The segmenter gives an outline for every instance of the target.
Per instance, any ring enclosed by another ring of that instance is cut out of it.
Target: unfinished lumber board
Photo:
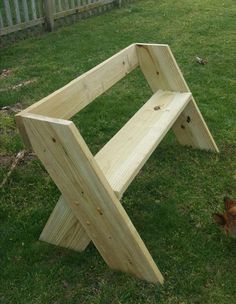
[[[115,135],[95,157],[99,165],[119,199],[120,198],[147,159],[142,159],[142,147],[147,147],[147,152],[150,144],[155,150],[155,141],[150,141],[142,137],[143,135],[145,124],[144,125],[143,108],[137,114],[137,119],[132,120],[126,124],[132,127],[123,127],[118,134]],[[166,45],[158,45],[159,48],[157,52],[158,60],[156,59],[154,51],[150,48],[157,45],[138,45],[138,54],[141,68],[149,81],[151,79],[149,84],[154,92],[160,88],[166,88],[179,91],[188,92],[190,91],[169,49]],[[204,125],[204,121],[197,119],[197,126],[194,119],[190,124],[189,119],[189,114],[197,111],[193,104],[193,99],[190,104],[186,109],[193,109],[190,111],[183,110],[183,105],[179,104],[180,113],[171,112],[170,115],[174,115],[173,125],[175,118],[179,122],[174,124],[174,128],[180,143],[190,145],[195,148],[200,146],[214,149],[214,146],[209,146],[209,134],[203,134],[207,130]],[[50,232],[51,228],[51,219],[49,219],[43,231],[45,241],[56,243],[52,239]],[[58,209],[57,205],[52,213],[57,215],[57,219],[53,218],[53,222],[62,224],[64,215],[55,211]],[[81,251],[81,246],[71,247],[71,243],[69,238],[67,238],[69,248],[76,250]],[[60,230],[56,229],[59,234],[54,236],[56,241],[60,237]],[[147,128],[152,126],[152,122],[147,119]],[[171,96],[170,92],[162,92],[163,96]],[[162,111],[157,113],[153,113],[156,120]],[[132,148],[137,145],[141,147],[140,151]],[[199,133],[197,137],[192,135],[194,131]],[[67,222],[67,214],[65,214],[65,226]],[[156,95],[161,97],[160,90]],[[197,118],[201,116],[200,112],[198,112]],[[190,134],[186,137],[186,130]],[[63,246],[68,247],[64,241]],[[199,128],[202,124],[205,128]],[[177,116],[183,111],[179,118]],[[148,158],[152,151],[146,156]],[[155,79],[158,74],[158,81]],[[133,137],[136,140],[129,140]],[[178,103],[178,98],[174,101]],[[187,127],[183,126],[188,123]],[[84,236],[81,234],[83,241]],[[161,134],[157,132],[155,135]],[[172,63],[167,63],[172,60]],[[164,123],[163,126],[168,125]],[[129,138],[126,137],[128,133]],[[138,160],[140,154],[141,158]],[[202,134],[205,136],[200,136]]]
[[[134,274],[138,277],[153,283],[163,282],[163,278],[147,249],[132,223],[97,164],[78,131],[72,122],[59,119],[55,119],[32,114],[24,114],[23,119],[28,135],[34,150],[66,200],[76,217],[80,222],[95,245],[105,261],[111,268]]]
[[[83,227],[73,213],[71,209],[65,200],[62,195],[57,203],[46,224],[41,234],[39,239],[48,243],[67,248],[72,249],[79,252],[84,251],[90,242],[90,239],[87,234]]]
[[[137,44],[137,51],[140,67],[152,91],[155,92],[160,89],[165,90],[169,90],[179,92],[190,92],[190,91],[179,68],[175,59],[168,45],[142,44]],[[180,116],[173,127],[173,130],[179,143],[197,148],[219,152],[216,144],[203,118],[193,97],[192,98],[192,102],[188,109],[191,109],[192,116],[190,118],[194,124],[186,124],[184,130],[182,122],[190,115],[185,110]]]
[[[177,93],[158,91],[104,147],[98,153],[95,158],[106,177],[112,188],[117,194],[120,199],[128,186],[132,181],[148,158],[187,104],[191,97],[191,93]],[[69,226],[68,233],[66,227],[71,224],[68,223],[69,209],[66,213],[56,211],[61,208],[62,201],[59,200],[41,235],[40,239],[48,242],[80,251],[86,248],[83,246],[81,247],[78,240],[78,244],[71,246],[71,239],[74,240],[74,234]],[[76,222],[71,210],[70,219],[72,223]],[[82,236],[82,240],[87,237],[81,233],[78,239]],[[62,238],[67,240],[62,243],[58,241]],[[62,231],[58,228],[64,227]],[[55,233],[50,233],[53,229]],[[70,231],[72,234],[70,238]]]
[[[23,124],[20,117],[25,113],[29,112],[32,113],[56,118],[69,119],[100,95],[106,91],[138,66],[138,60],[136,52],[136,45],[131,45],[113,56],[68,84],[67,85],[44,98],[40,101],[35,103],[24,111],[16,115],[16,122],[26,146],[31,147]]]
[[[158,90],[147,102],[121,129],[98,153],[95,158],[110,184],[113,190],[121,197],[129,185],[138,173],[142,167],[171,127],[188,103],[191,97],[191,93],[175,93],[167,91]]]
[[[105,176],[116,195],[120,199],[127,188],[165,135],[171,127],[191,98],[191,93],[178,93],[166,92],[158,90],[146,103],[122,128],[95,156],[95,160]],[[62,196],[53,211],[52,215],[47,222],[40,237],[41,240],[79,251],[84,251],[84,239],[86,239],[86,232],[80,234],[77,239],[77,243],[71,246],[75,233],[69,224],[76,221],[71,210],[71,215],[68,210],[64,213],[61,208],[62,203]],[[81,247],[79,241],[80,237],[82,243]],[[89,238],[87,238],[87,246],[89,243]],[[70,222],[67,220],[70,215]],[[78,222],[77,228],[80,226]],[[54,233],[51,232],[53,229]]]
[[[65,119],[69,119],[81,110],[96,98],[102,94],[133,70],[138,66],[138,62],[135,45],[131,45],[103,62],[74,80],[60,89],[51,94],[40,101],[27,108],[27,112],[52,117]]]
[[[174,58],[172,54],[168,45],[142,44],[137,44],[137,51],[139,63],[141,69],[152,91],[155,92],[160,89],[163,90],[178,92],[188,92],[190,91]]]
[[[199,148],[216,152],[219,152],[218,148],[200,112],[193,98],[192,98],[188,105],[181,114],[173,126],[174,133],[177,137],[180,144],[192,147],[193,148]]]

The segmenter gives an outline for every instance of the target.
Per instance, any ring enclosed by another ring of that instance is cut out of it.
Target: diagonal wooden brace
[[[154,283],[163,282],[163,278],[147,249],[128,216],[108,183],[78,131],[72,122],[68,121],[50,118],[32,114],[26,114],[23,118],[23,122],[26,128],[29,139],[34,150],[65,198],[75,217],[79,220],[89,237],[93,242],[107,264],[113,269],[131,273],[138,277]]]
[[[152,91],[155,92],[160,89],[181,92],[191,92],[186,82],[168,45],[142,44],[137,44],[137,53],[140,67]],[[181,114],[173,126],[173,130],[180,144],[210,151],[219,152],[214,140],[203,118],[193,97],[191,101]]]

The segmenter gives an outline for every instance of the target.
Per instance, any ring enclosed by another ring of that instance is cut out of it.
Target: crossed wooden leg
[[[80,252],[86,249],[86,248],[90,242],[90,239],[87,234],[86,231],[75,216],[72,211],[68,204],[61,195],[44,228],[41,234],[39,240],[47,242],[59,246],[72,249]]]
[[[188,87],[168,46],[164,45],[158,45],[137,44],[137,53],[139,60],[140,67],[153,92],[155,92],[160,88],[168,90],[172,90],[182,92],[190,92]],[[50,243],[79,251],[83,251],[89,243],[90,239],[80,223],[76,218],[68,205],[61,196],[48,221],[41,234],[40,239]],[[218,152],[218,149],[198,108],[193,98],[191,100],[177,119],[172,128],[180,144],[197,148]],[[118,193],[119,199],[123,193]]]
[[[153,283],[163,282],[163,278],[151,256],[124,209],[120,203],[94,159],[78,131],[72,122],[63,120],[50,118],[32,114],[26,114],[22,118],[27,131],[27,134],[34,150],[61,192],[73,214],[80,223],[110,268],[134,274],[138,277]],[[77,229],[79,234],[80,228]]]
[[[86,231],[75,216],[63,197],[61,196],[58,201],[42,232],[40,236],[40,240],[56,245],[72,249],[80,252],[84,250],[90,242],[90,239],[87,234]],[[217,152],[218,150],[212,137],[201,114],[193,100],[191,100],[179,117],[173,126],[173,130],[179,142],[183,145],[201,149],[210,150]]]

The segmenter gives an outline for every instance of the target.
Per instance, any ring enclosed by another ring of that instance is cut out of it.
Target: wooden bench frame
[[[163,277],[119,200],[131,182],[170,128],[172,128],[180,144],[202,149],[218,152],[218,149],[180,71],[168,45],[156,44],[133,44],[123,50],[55,92],[16,115],[16,121],[25,144],[32,147],[62,194],[46,225],[41,234],[40,239],[47,242],[79,251],[84,251],[91,239],[94,244],[109,267],[133,274],[142,279],[155,283],[163,283]],[[149,100],[111,140],[99,151],[97,155],[93,156],[73,122],[68,120],[139,65],[154,95]]]

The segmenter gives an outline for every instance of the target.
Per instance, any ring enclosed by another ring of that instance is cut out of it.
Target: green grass
[[[236,103],[234,66],[236,60],[235,37],[235,22],[236,6],[233,0],[165,1],[145,0],[60,29],[56,32],[29,39],[0,50],[0,70],[11,69],[10,76],[0,79],[0,106],[13,105],[18,102],[26,107],[64,85],[121,49],[134,42],[148,42],[169,44],[192,91],[221,152],[219,155],[185,148],[178,145],[173,135],[169,134],[154,153],[123,197],[124,206],[167,281],[161,287],[138,280],[128,275],[110,270],[92,245],[82,254],[40,242],[38,237],[60,193],[38,160],[25,160],[13,173],[1,193],[0,216],[0,303],[53,303],[88,303],[92,304],[118,303],[151,303],[176,304],[203,303],[226,304],[235,303],[235,287],[236,241],[225,236],[212,222],[211,213],[222,208],[222,197],[226,194],[236,198]],[[73,118],[94,153],[119,129],[150,95],[150,91],[138,69]],[[15,155],[23,146],[15,127],[13,115],[0,112],[0,127],[1,159]],[[195,55],[209,59],[207,65],[201,66],[195,63]],[[29,80],[35,80],[30,84],[11,91],[10,87]],[[4,177],[10,166],[1,164],[0,178]]]

